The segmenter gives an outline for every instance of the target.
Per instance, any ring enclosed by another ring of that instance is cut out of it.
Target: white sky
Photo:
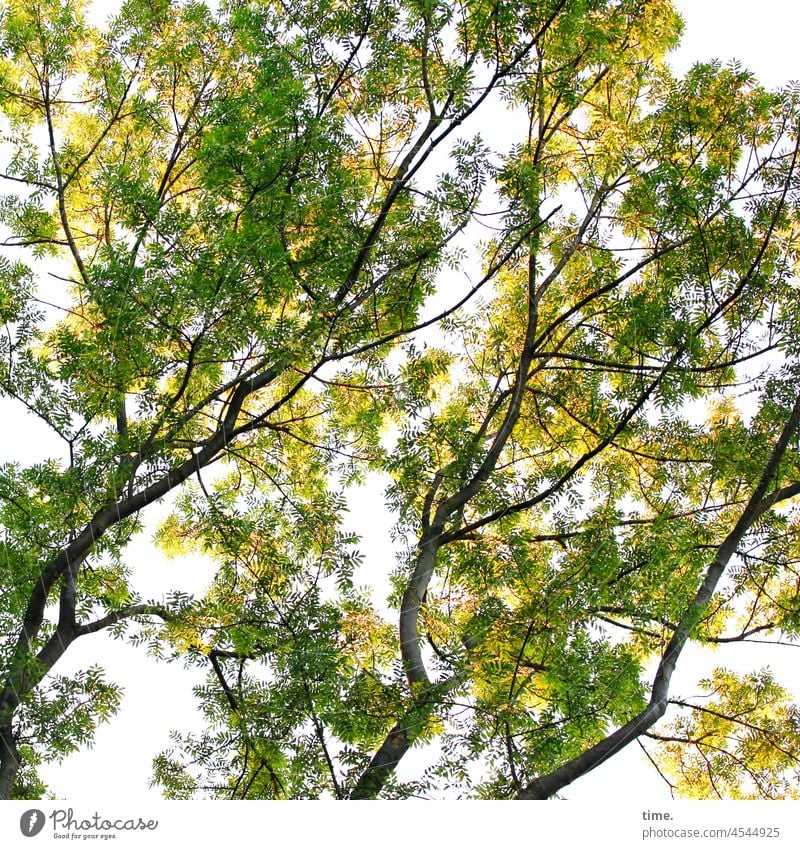
[[[72,754],[64,762],[42,770],[43,777],[57,797],[97,805],[104,801],[152,798],[158,791],[148,789],[152,757],[168,745],[168,734],[171,729],[187,730],[197,723],[197,708],[191,693],[191,679],[178,664],[162,664],[144,658],[142,650],[96,636],[81,639],[72,646],[56,671],[65,674],[98,662],[106,668],[110,679],[123,683],[127,692],[119,716],[98,730],[94,749]],[[724,61],[737,57],[770,87],[800,78],[797,41],[800,30],[800,3],[794,0],[678,0],[676,4],[687,22],[683,44],[672,60],[677,70],[684,70],[692,61],[717,57]],[[643,759],[636,744],[564,791],[566,798],[595,801],[623,795],[626,802],[655,802],[669,798],[665,785]],[[190,558],[166,561],[144,540],[130,548],[128,561],[137,571],[137,589],[144,597],[159,596],[172,587],[190,591],[201,591],[207,572]],[[763,647],[739,645],[716,650],[712,665],[735,665],[734,657],[744,658],[743,668],[753,669],[768,663],[787,686],[796,678],[796,650],[771,646],[765,658]],[[384,514],[375,513],[360,531],[366,534],[361,548],[368,563],[393,560],[388,532],[390,522]],[[673,692],[691,695],[698,676],[698,652],[693,658],[687,650],[675,674]],[[27,445],[2,459],[23,459],[25,454],[42,450],[37,432],[26,425]],[[357,513],[381,500],[368,490],[361,493]],[[100,0],[95,6],[110,9],[118,4]]]

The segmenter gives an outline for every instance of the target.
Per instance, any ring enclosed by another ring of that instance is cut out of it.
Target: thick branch
[[[12,669],[24,667],[30,645],[40,632],[48,597],[57,580],[71,568],[75,568],[87,555],[94,545],[110,528],[156,501],[215,459],[233,437],[237,419],[244,403],[249,394],[265,386],[284,370],[284,366],[280,364],[241,383],[233,394],[224,417],[216,433],[191,457],[137,493],[117,501],[100,510],[84,528],[42,571],[31,592],[11,665]],[[66,624],[62,623],[43,651],[48,659],[60,656],[75,633],[67,634]],[[0,708],[19,705],[21,693],[28,692],[30,688],[9,679],[0,699]]]
[[[350,793],[350,799],[374,799],[381,791],[386,781],[396,768],[400,761],[426,726],[434,710],[441,704],[445,697],[462,683],[462,675],[455,675],[445,681],[427,687],[423,693],[417,697],[415,702],[390,731]]]
[[[534,352],[533,345],[537,329],[538,311],[536,293],[536,240],[530,251],[528,264],[526,329],[507,409],[500,426],[476,471],[457,491],[438,504],[429,527],[420,541],[420,551],[412,577],[403,596],[400,614],[400,641],[404,667],[410,684],[430,684],[421,653],[418,627],[421,605],[435,568],[437,554],[443,539],[442,531],[447,520],[472,499],[490,476],[519,419],[526,384]]]
[[[555,770],[536,779],[518,794],[518,799],[546,799],[576,779],[598,766],[655,724],[664,714],[667,708],[670,681],[682,651],[693,630],[701,618],[719,580],[743,537],[763,513],[762,505],[765,501],[767,490],[777,473],[779,465],[786,452],[790,441],[800,427],[800,395],[798,395],[789,417],[755,488],[736,525],[718,548],[715,559],[708,569],[701,585],[677,627],[663,655],[654,679],[649,704],[643,711],[606,738]]]

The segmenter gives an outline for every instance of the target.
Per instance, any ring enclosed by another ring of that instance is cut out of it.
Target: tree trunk
[[[20,759],[10,722],[8,725],[0,730],[0,800],[11,800],[15,779],[20,766]]]

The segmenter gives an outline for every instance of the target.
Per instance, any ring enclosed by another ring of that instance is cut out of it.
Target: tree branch
[[[697,592],[681,620],[664,652],[654,679],[648,706],[634,718],[601,741],[553,771],[534,780],[516,796],[520,799],[546,799],[570,783],[598,766],[651,727],[666,711],[671,677],[685,645],[700,619],[728,563],[743,537],[763,512],[761,506],[791,440],[797,432],[800,425],[800,395],[798,395],[785,425],[757,484],[748,502],[734,527],[718,548],[716,557],[709,567]]]

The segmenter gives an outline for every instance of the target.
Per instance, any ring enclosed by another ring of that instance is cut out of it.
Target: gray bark
[[[7,800],[12,798],[14,784],[20,765],[20,759],[11,724],[9,721],[0,731],[0,799]]]

